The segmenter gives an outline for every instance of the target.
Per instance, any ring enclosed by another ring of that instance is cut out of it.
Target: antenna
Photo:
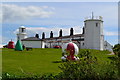
[[[92,11],[92,20],[94,17],[94,15]]]

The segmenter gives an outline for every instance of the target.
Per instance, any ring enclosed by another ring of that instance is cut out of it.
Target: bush
[[[66,79],[75,80],[73,79],[82,80],[91,80],[89,79],[94,80],[106,80],[110,79],[113,80],[117,80],[118,78],[117,72],[115,72],[116,67],[113,66],[114,62],[109,64],[107,63],[102,65],[102,66],[97,63],[97,58],[95,57],[93,57],[89,54],[91,54],[89,50],[84,51],[84,54],[79,54],[80,58],[80,60],[75,62],[76,61],[69,61],[64,63],[60,66],[59,67],[62,71],[60,75],[61,75],[61,79]]]
[[[7,73],[3,73],[2,78],[2,80],[55,80],[55,76],[52,74],[47,74],[39,75],[35,75],[30,77],[22,76],[17,76]]]
[[[113,48],[113,52],[117,55],[118,55],[119,58],[120,56],[120,44],[116,44]]]

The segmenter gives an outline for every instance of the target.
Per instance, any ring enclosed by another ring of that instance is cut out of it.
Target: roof
[[[42,39],[35,37],[29,37],[25,39],[20,40],[23,41],[36,41],[49,40],[60,39],[69,38],[80,37],[84,37],[84,34],[77,34],[70,36],[71,35],[59,37],[48,38]]]
[[[90,21],[102,21],[103,23],[103,20],[99,19],[88,19],[83,22]]]
[[[47,38],[41,40],[47,40],[60,39],[68,38],[77,37],[84,37],[84,34],[77,34],[70,36],[71,35],[59,37]]]
[[[22,41],[41,41],[41,39],[36,37],[30,37],[26,38],[21,40]]]
[[[19,28],[26,28],[24,26],[20,26]]]

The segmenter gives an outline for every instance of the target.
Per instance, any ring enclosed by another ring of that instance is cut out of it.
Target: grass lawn
[[[25,51],[27,50],[21,51],[14,51],[13,49],[9,49],[5,48],[3,49],[2,50],[2,59],[3,65],[2,63],[3,69],[2,68],[3,72],[3,73],[7,72],[11,74],[20,75],[25,75],[25,76],[29,75],[29,76],[34,74],[37,75],[35,74],[40,74],[51,73],[56,74],[60,72],[60,69],[57,67],[62,63],[60,57],[61,59],[61,55],[62,51],[61,49],[39,49],[41,48],[37,49],[33,49],[32,51]],[[98,60],[99,65],[101,65],[105,66],[102,64],[111,62],[114,58],[112,58],[116,55],[107,55],[111,52],[106,51],[92,50],[90,50],[92,56],[96,56]],[[81,49],[80,52],[81,53],[86,49]]]
[[[58,65],[60,65],[61,61],[60,63],[61,59],[60,60],[61,56],[61,51],[62,53],[61,49],[34,49],[31,51],[32,50],[28,51],[24,50],[25,51],[14,51],[13,49],[9,49],[5,48],[6,49],[2,49],[2,59],[3,65],[2,63],[3,69],[2,69],[4,74],[4,72],[6,72],[11,73],[9,74],[22,75],[29,74],[27,75],[40,74],[51,73],[56,74],[61,71],[60,70],[60,68],[59,70]],[[24,73],[26,74],[23,74]]]
[[[2,49],[0,49],[0,76],[2,76]]]
[[[116,72],[118,71],[118,68],[115,68],[114,64],[111,64],[111,65],[107,65],[116,60],[115,56],[116,57],[116,55],[111,55],[111,52],[107,51],[104,50],[104,51],[100,51],[100,50],[93,50],[93,49],[88,49],[91,52],[91,54],[93,57],[97,57],[97,62],[99,64],[95,65],[95,70],[96,72],[106,72],[107,71],[107,68],[109,71],[110,69],[108,69],[108,68],[111,68],[111,70],[114,70]],[[87,49],[82,49],[80,50],[80,53],[84,52],[85,50],[87,50]],[[111,68],[112,67],[112,68]]]

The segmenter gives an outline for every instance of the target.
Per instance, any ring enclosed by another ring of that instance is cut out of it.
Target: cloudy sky
[[[10,39],[11,41],[11,39],[16,42],[16,34],[20,26],[25,26],[27,29],[27,36],[34,36],[38,32],[41,38],[42,31],[46,33],[46,37],[49,37],[49,34],[51,30],[53,31],[54,35],[54,36],[58,36],[58,31],[61,29],[63,29],[63,35],[69,35],[69,30],[72,26],[74,28],[75,34],[78,34],[82,32],[81,29],[84,25],[84,21],[86,17],[90,17],[91,16],[91,12],[94,12],[94,17],[101,16],[103,17],[104,25],[104,30],[105,40],[106,40],[111,44],[113,45],[118,43],[118,3],[116,2],[71,2],[73,3],[69,2],[8,2],[10,3],[5,2],[3,3],[2,4],[2,10],[0,10],[0,14],[3,14],[0,17],[0,18],[2,25],[2,35],[0,35],[0,38],[4,39],[2,40],[4,41],[0,42],[3,46],[3,44],[7,44]],[[2,20],[1,19],[2,16]]]

